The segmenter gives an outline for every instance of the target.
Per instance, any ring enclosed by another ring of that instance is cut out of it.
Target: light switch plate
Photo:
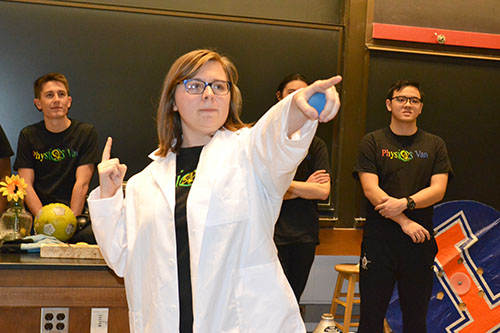
[[[107,333],[108,331],[108,319],[109,309],[107,308],[92,308],[91,317],[91,326],[90,333]]]

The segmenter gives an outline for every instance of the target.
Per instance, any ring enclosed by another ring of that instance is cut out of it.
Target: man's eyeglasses
[[[207,86],[211,86],[210,87],[215,95],[225,95],[229,93],[231,86],[231,82],[227,81],[221,81],[217,80],[210,83],[208,83],[198,79],[187,79],[182,81],[185,87],[186,92],[190,94],[197,95],[203,94]]]
[[[408,101],[410,101],[410,103],[417,106],[421,104],[422,102],[422,100],[420,98],[414,97],[398,96],[394,96],[396,97],[392,97],[391,100],[395,100],[397,103],[405,105]]]

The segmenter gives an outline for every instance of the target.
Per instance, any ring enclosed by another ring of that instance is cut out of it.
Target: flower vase
[[[29,235],[31,230],[32,224],[33,219],[30,213],[25,210],[23,201],[21,200],[15,201],[13,200],[9,202],[9,208],[2,215],[0,219],[0,238],[4,241],[9,241],[19,239]]]

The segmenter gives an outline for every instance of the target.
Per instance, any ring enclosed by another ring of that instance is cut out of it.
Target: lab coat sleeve
[[[270,196],[281,199],[292,181],[297,167],[307,154],[308,149],[316,131],[318,124],[317,120],[307,120],[298,133],[292,139],[287,136],[288,128],[288,119],[293,93],[275,105],[262,117],[250,131],[250,136],[247,147],[247,154],[251,162],[267,192]]]
[[[124,200],[122,191],[118,191],[112,198],[100,199],[100,186],[91,192],[88,199],[89,208],[92,224],[92,228],[101,252],[108,266],[112,268],[118,276],[123,277],[125,271],[127,259],[127,238],[125,218]]]

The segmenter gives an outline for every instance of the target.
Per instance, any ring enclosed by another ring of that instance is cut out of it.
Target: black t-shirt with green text
[[[76,170],[79,166],[87,164],[97,164],[100,160],[100,153],[98,149],[98,137],[93,125],[75,120],[71,120],[71,125],[65,130],[59,133],[54,133],[47,130],[44,121],[25,127],[21,132],[19,136],[16,158],[14,165],[14,171],[23,168],[29,168],[34,170],[35,177],[34,182],[34,189],[43,205],[58,202],[70,205],[72,190],[76,180]]]
[[[192,332],[193,320],[192,287],[191,283],[189,239],[187,215],[187,199],[196,175],[196,169],[203,146],[196,147],[181,148],[176,159],[176,183],[175,224],[177,257],[178,279],[179,288],[180,322],[179,332],[184,333],[188,333]]]

